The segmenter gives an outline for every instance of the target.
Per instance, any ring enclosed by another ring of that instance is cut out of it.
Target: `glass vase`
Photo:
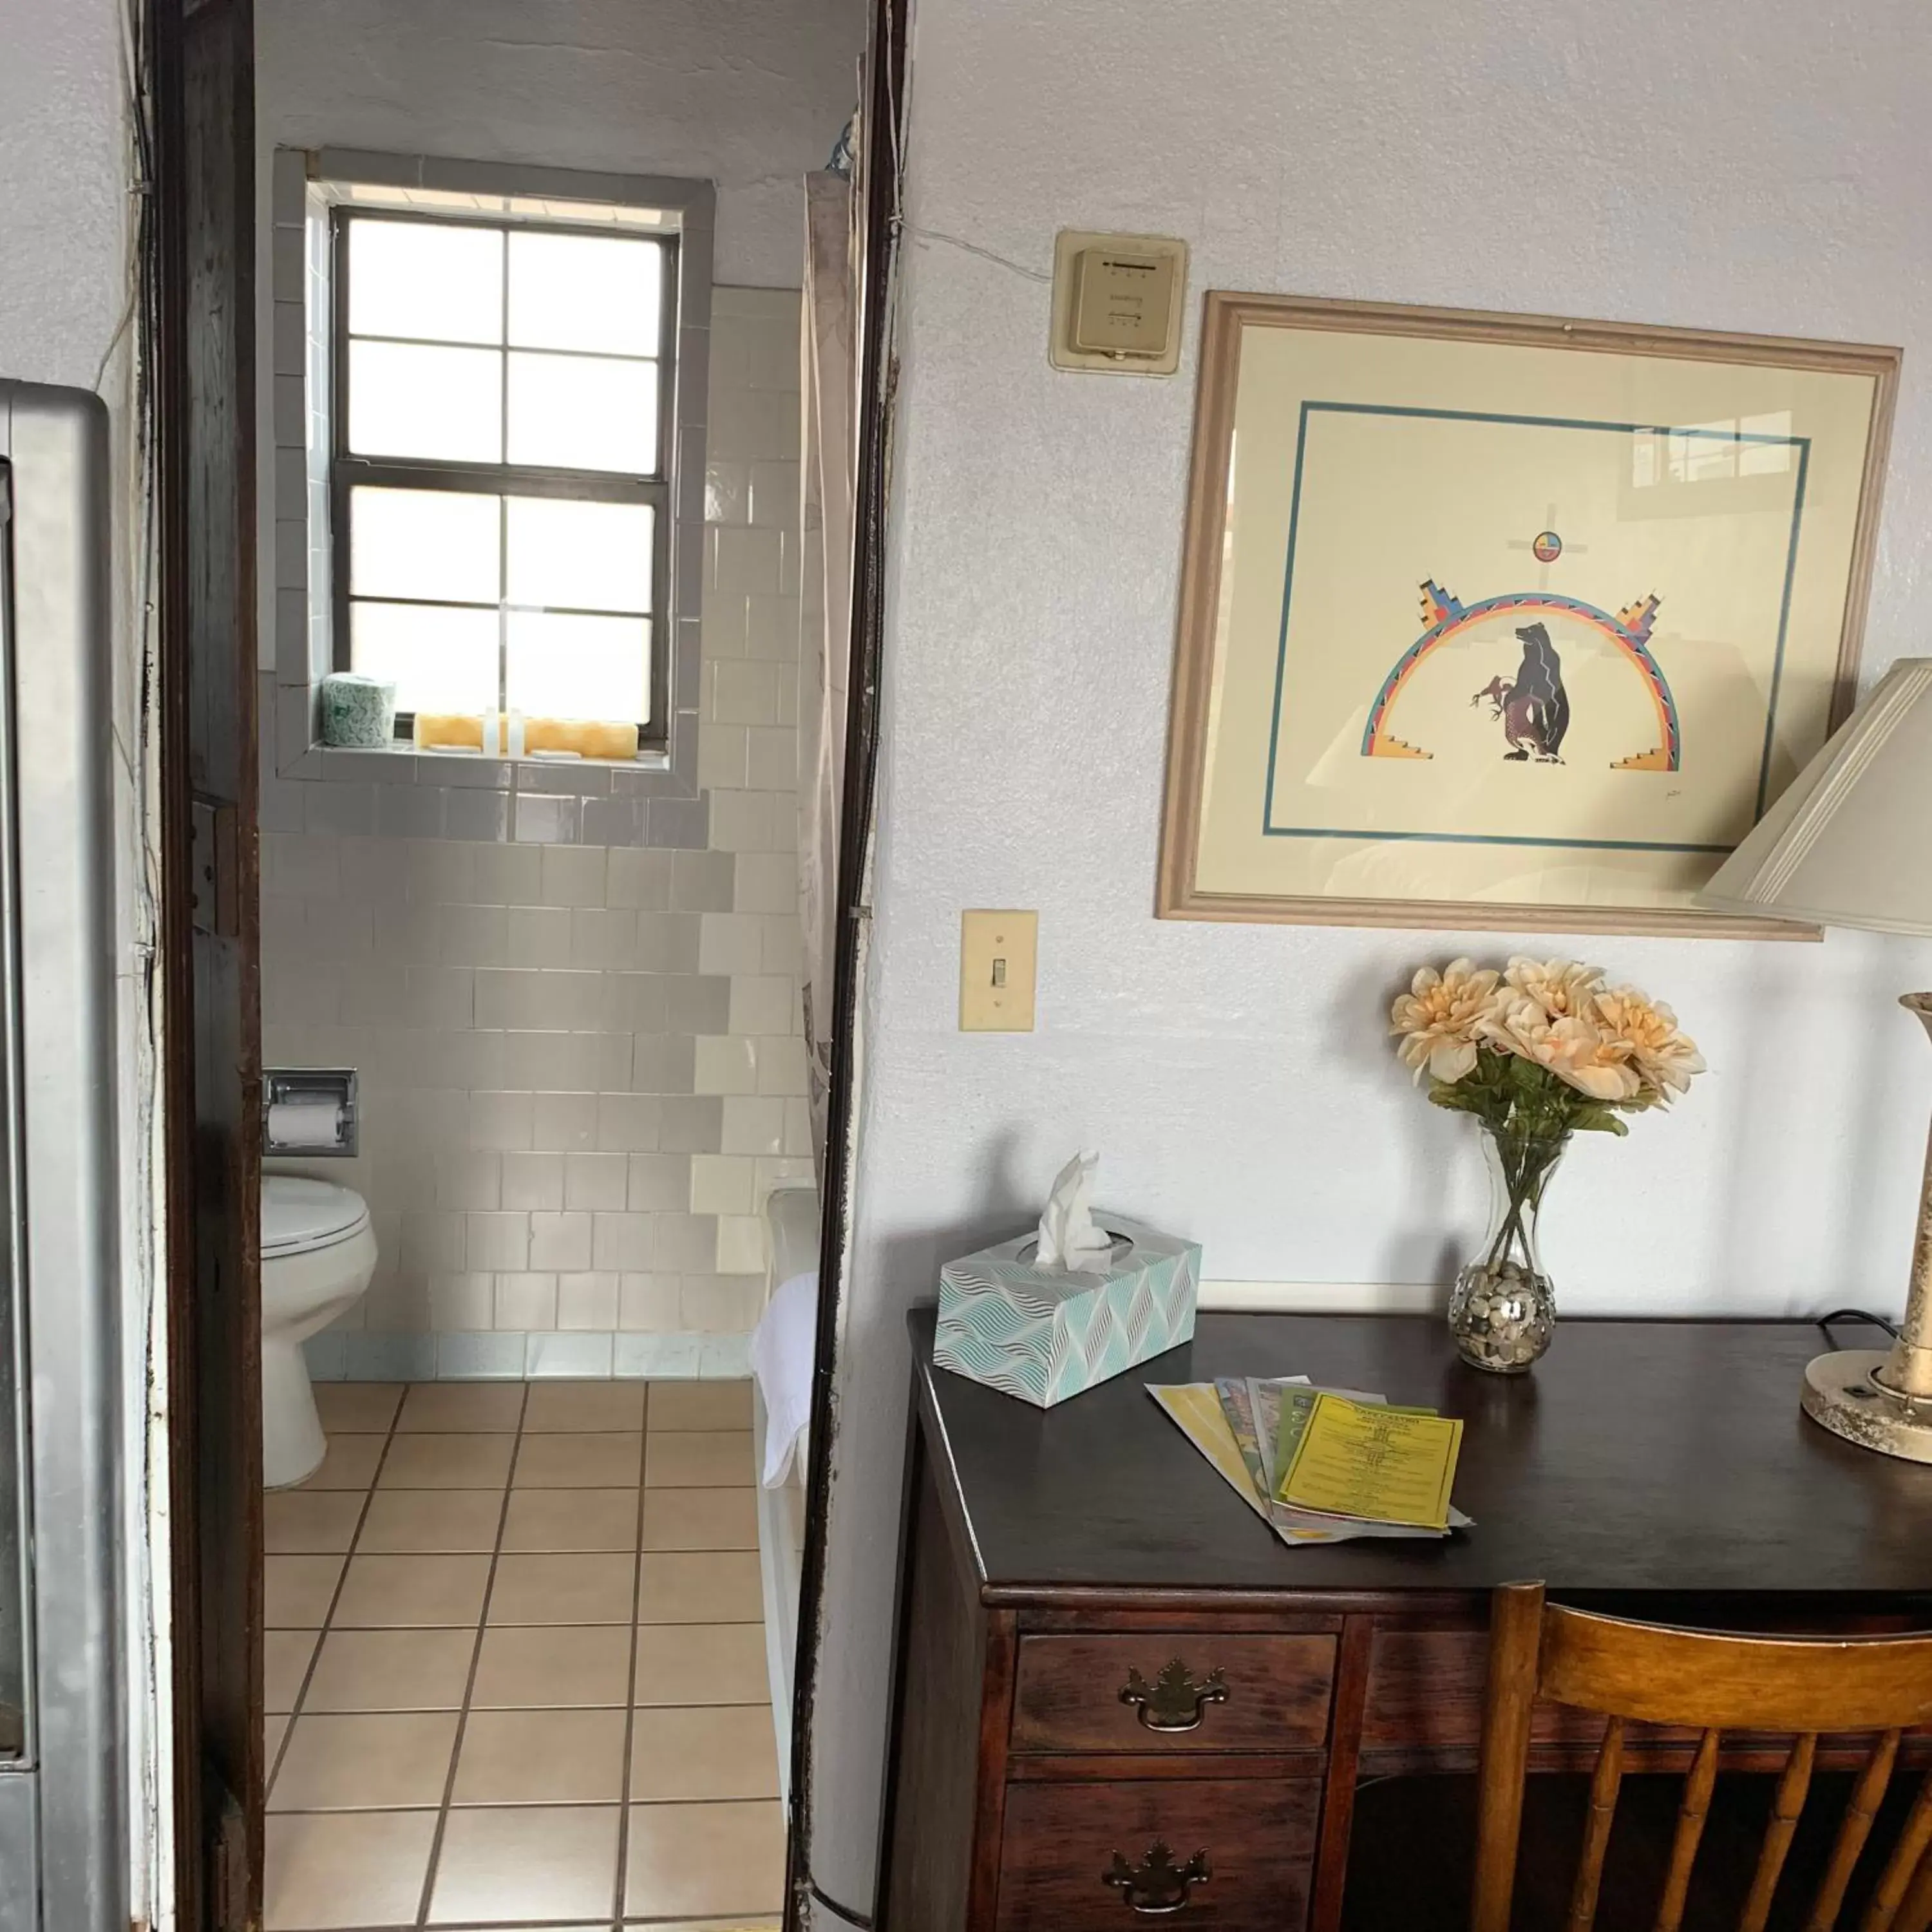
[[[1481,1140],[1490,1183],[1490,1221],[1481,1246],[1456,1276],[1450,1302],[1448,1323],[1460,1358],[1474,1367],[1506,1375],[1526,1373],[1550,1346],[1555,1317],[1553,1288],[1540,1257],[1538,1226],[1549,1187],[1567,1148],[1568,1135],[1536,1136],[1484,1126]]]

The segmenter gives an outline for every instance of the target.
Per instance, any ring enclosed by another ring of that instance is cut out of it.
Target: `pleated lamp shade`
[[[1719,869],[1700,896],[1700,904],[1724,912],[1909,934],[1932,934],[1932,658],[1898,660]]]

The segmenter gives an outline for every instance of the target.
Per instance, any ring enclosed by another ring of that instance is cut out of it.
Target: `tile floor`
[[[732,1928],[775,1923],[782,1888],[783,1843],[755,1534],[748,1384],[734,1382],[318,1384],[329,1453],[314,1478],[266,1498],[268,1832],[266,1932],[427,1927]]]

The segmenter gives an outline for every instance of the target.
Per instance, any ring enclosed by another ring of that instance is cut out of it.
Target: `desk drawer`
[[[1028,1636],[1020,1641],[1011,1748],[1016,1752],[1283,1751],[1322,1747],[1326,1739],[1336,1640],[1331,1635],[1184,1634]]]
[[[1224,1932],[1300,1932],[1306,1918],[1322,1786],[1318,1780],[1261,1783],[1173,1779],[1117,1784],[1012,1784],[1007,1792],[996,1932],[1114,1932],[1160,1917]],[[1207,1877],[1184,1877],[1198,1853]]]

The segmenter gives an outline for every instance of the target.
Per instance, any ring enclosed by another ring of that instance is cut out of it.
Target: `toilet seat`
[[[353,1238],[369,1224],[368,1209],[362,1197],[349,1188],[300,1176],[266,1174],[262,1180],[260,1250],[265,1261],[322,1250]]]

